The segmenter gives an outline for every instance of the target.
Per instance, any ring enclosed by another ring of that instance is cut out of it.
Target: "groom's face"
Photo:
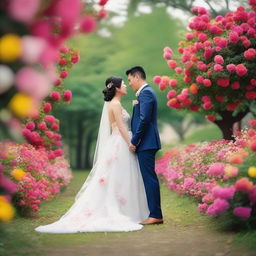
[[[131,88],[135,91],[138,89],[138,79],[136,75],[134,77],[133,75],[129,74],[127,78],[128,78],[128,82]]]

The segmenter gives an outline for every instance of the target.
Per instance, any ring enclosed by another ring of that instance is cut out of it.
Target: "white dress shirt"
[[[136,97],[138,97],[141,91],[144,87],[148,85],[149,84],[145,84],[143,85],[138,89],[136,93]]]

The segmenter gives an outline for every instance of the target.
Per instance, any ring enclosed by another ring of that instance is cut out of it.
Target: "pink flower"
[[[175,70],[175,72],[179,74],[180,73],[182,73],[182,68],[180,67],[176,67]]]
[[[222,72],[223,71],[223,67],[219,64],[215,64],[214,67],[214,71],[217,72]]]
[[[229,209],[230,205],[229,204],[226,200],[222,199],[218,199],[214,200],[213,204],[210,205],[206,212],[206,214],[211,215],[216,215],[220,214],[224,212],[228,209]]]
[[[47,127],[45,122],[42,122],[37,125],[38,129],[42,131],[47,129]]]
[[[212,108],[213,107],[212,103],[208,101],[209,102],[205,102],[203,105],[203,108],[206,110],[208,110]]]
[[[63,70],[62,72],[61,70],[60,77],[64,79],[65,78],[68,76],[68,72],[65,70]]]
[[[80,57],[81,56],[77,55],[71,58],[71,62],[74,64],[78,63],[80,59]]]
[[[251,214],[252,208],[248,207],[236,207],[233,211],[233,213],[234,215],[244,219],[248,219],[249,218]]]
[[[57,79],[54,83],[55,86],[57,86],[61,84],[63,82],[59,79]]]
[[[224,62],[224,60],[222,56],[220,55],[216,55],[214,58],[215,63],[218,64],[222,65]]]
[[[234,31],[233,31],[229,33],[229,41],[232,43],[237,43],[239,40],[240,39],[238,33]]]
[[[172,88],[175,88],[177,85],[178,84],[176,79],[170,79],[169,84]]]
[[[46,97],[49,94],[51,87],[50,81],[48,77],[44,74],[40,73],[37,71],[29,67],[24,67],[19,70],[16,76],[16,81],[15,83],[18,89],[23,92],[28,94],[37,99],[42,99]]]
[[[235,191],[235,190],[234,186],[226,187],[217,186],[212,189],[212,193],[214,197],[224,199],[232,199],[234,195]]]
[[[199,76],[196,77],[196,81],[197,83],[201,83],[202,84],[204,80],[204,77],[203,77],[199,75]]]
[[[213,54],[213,49],[209,47],[205,49],[204,53],[204,57],[207,59],[211,58]]]
[[[63,66],[67,65],[67,60],[65,58],[61,58],[58,63],[59,63],[59,65]]]
[[[210,175],[222,175],[224,174],[224,170],[225,164],[220,162],[216,162],[216,163],[211,164],[208,169],[207,174]]]
[[[155,82],[153,83],[159,84],[161,81],[161,77],[159,76],[154,76],[153,81]]]
[[[59,124],[57,123],[53,123],[51,126],[52,130],[57,131],[59,130]]]
[[[52,107],[51,103],[47,102],[46,102],[43,107],[44,112],[47,113],[51,112],[52,108]]]
[[[59,92],[55,91],[53,91],[50,95],[51,99],[55,101],[59,101],[61,98],[61,96]]]
[[[80,30],[85,33],[91,33],[95,31],[97,26],[97,23],[94,17],[92,16],[86,16],[81,20],[80,25]]]
[[[190,177],[184,179],[184,184],[183,185],[184,189],[188,189],[192,186],[194,186],[192,185],[196,183],[194,182],[196,182],[194,178],[188,178]]]
[[[256,56],[256,50],[252,48],[250,48],[244,52],[244,57],[249,60],[251,60],[255,58]]]
[[[23,36],[22,39],[22,60],[27,63],[29,64],[33,64],[37,62],[39,62],[40,57],[44,49],[45,45],[45,41],[42,39],[37,37],[29,36]]]
[[[64,100],[67,102],[71,100],[72,98],[72,92],[70,90],[66,90],[64,93]]]
[[[108,16],[108,12],[106,10],[102,9],[98,12],[98,17],[101,19],[103,19]]]
[[[201,42],[206,42],[204,41],[208,40],[208,38],[206,34],[201,32],[198,36],[198,40]]]
[[[176,96],[176,91],[174,90],[172,90],[167,93],[167,98],[170,99]]]
[[[32,131],[33,130],[35,129],[35,123],[31,121],[26,124],[26,128]]]
[[[226,67],[229,73],[230,71],[230,73],[236,70],[236,66],[233,64],[228,64]]]
[[[256,126],[256,120],[255,119],[253,120],[249,120],[250,127],[251,126],[253,127]]]
[[[51,123],[55,122],[55,117],[51,115],[46,115],[44,118],[45,121]]]
[[[236,72],[238,76],[243,76],[247,74],[247,68],[242,64],[238,64],[236,67]]]
[[[198,209],[200,213],[205,213],[208,207],[209,206],[205,203],[201,204],[198,204]]]
[[[8,7],[10,15],[16,20],[26,23],[30,22],[34,17],[38,10],[40,6],[41,1],[39,0],[12,0],[8,2]]]
[[[167,60],[171,59],[172,55],[170,52],[164,52],[163,57],[165,57],[163,58]]]
[[[210,79],[204,79],[203,82],[204,86],[209,87],[213,84],[212,83]]]
[[[173,60],[169,60],[168,62],[168,66],[172,69],[175,69],[177,66],[177,62]]]
[[[250,192],[253,188],[253,183],[249,181],[249,179],[245,177],[244,178],[240,178],[240,179],[236,181],[235,185],[236,191]]]

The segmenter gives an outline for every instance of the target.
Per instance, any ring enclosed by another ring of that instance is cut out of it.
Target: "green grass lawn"
[[[71,183],[65,191],[56,196],[55,200],[49,201],[42,204],[37,216],[31,219],[28,218],[16,217],[12,222],[1,224],[0,229],[0,256],[30,256],[45,255],[44,250],[55,247],[73,246],[83,244],[107,237],[108,239],[117,238],[126,234],[124,233],[90,233],[68,234],[49,234],[39,233],[34,231],[35,227],[53,222],[65,213],[68,208],[72,205],[75,195],[83,183],[89,172],[84,171],[74,171],[74,177]],[[219,230],[220,228],[217,221],[198,213],[196,203],[190,198],[178,195],[168,190],[165,184],[161,184],[162,207],[165,218],[169,223],[171,229],[175,225],[179,225],[183,227],[203,227],[210,230]],[[245,244],[256,249],[256,232],[245,232],[236,234],[236,242]],[[159,229],[160,233],[162,227],[149,226],[142,232],[154,232]]]

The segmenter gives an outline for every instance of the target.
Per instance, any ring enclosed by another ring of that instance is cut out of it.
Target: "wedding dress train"
[[[39,232],[52,233],[66,233],[89,232],[107,232],[140,230],[143,226],[138,223],[147,218],[149,213],[144,186],[136,155],[130,152],[126,143],[119,131],[117,126],[113,125],[111,130],[98,147],[95,154],[97,159],[90,174],[77,195],[74,203],[70,209],[57,221],[51,224],[37,227],[35,230]],[[104,125],[106,125],[106,114],[107,104],[106,102],[103,111],[98,139],[107,129]],[[123,109],[122,114],[124,122],[129,126],[130,118],[129,114]],[[105,117],[105,123],[103,124],[102,121]]]

